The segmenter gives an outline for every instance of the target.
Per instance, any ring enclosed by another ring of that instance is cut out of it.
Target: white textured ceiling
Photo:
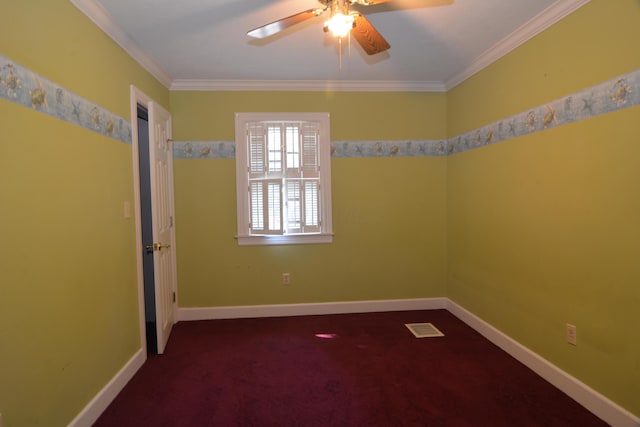
[[[391,50],[372,56],[366,55],[357,43],[343,44],[341,70],[337,40],[321,30],[327,14],[309,20],[268,39],[257,40],[245,35],[248,30],[304,10],[321,6],[316,0],[70,0],[169,88],[177,89],[238,89],[247,88],[314,89],[331,84],[335,89],[356,90],[443,90],[450,88],[586,3],[589,0],[452,0],[448,5],[428,6],[431,0],[396,0],[388,3],[359,8],[391,45]]]

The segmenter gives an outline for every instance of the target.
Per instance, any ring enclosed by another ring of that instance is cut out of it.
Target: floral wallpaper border
[[[640,105],[640,73],[639,69],[578,92],[489,124],[447,140],[374,140],[332,141],[331,146],[332,158],[382,157],[447,156],[548,129],[634,106]],[[0,54],[0,97],[7,100],[80,126],[128,144],[132,143],[132,129],[129,121],[17,64]],[[235,158],[235,143],[231,141],[174,141],[174,157],[183,159],[194,158]]]
[[[395,140],[387,141],[373,140],[351,141],[333,141],[331,144],[331,153],[332,157],[342,158],[365,157],[404,157],[427,156],[447,156],[447,140]]]
[[[0,97],[10,101],[74,124],[128,144],[132,141],[131,126],[129,121],[112,113],[96,104],[60,86],[0,55]]]
[[[331,141],[331,156],[335,158],[356,157],[384,157],[447,156],[447,140],[406,140],[402,141],[360,140],[358,141]],[[225,158],[230,159],[235,158],[235,143],[231,141],[174,141],[173,153],[175,158],[183,159],[198,158],[202,159],[211,158]]]
[[[513,138],[537,132],[630,107],[640,105],[640,69],[612,79],[592,87],[484,126],[448,140],[448,154],[455,154]]]

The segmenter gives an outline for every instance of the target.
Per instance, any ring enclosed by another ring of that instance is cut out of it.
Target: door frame
[[[134,208],[136,243],[136,263],[138,296],[139,318],[139,329],[141,350],[144,350],[144,358],[146,361],[147,355],[146,323],[145,312],[144,278],[143,263],[143,254],[141,200],[140,185],[139,150],[137,114],[138,105],[141,105],[150,110],[150,104],[155,101],[133,85],[130,85],[130,101],[132,141],[133,182],[134,186]],[[176,296],[176,302],[173,306],[174,314],[173,318],[177,321],[177,291],[176,272],[175,218],[174,214],[174,221],[171,232],[171,238],[173,273],[173,291]],[[169,179],[171,188],[170,192],[173,206],[173,179]],[[170,176],[173,177],[172,170]]]

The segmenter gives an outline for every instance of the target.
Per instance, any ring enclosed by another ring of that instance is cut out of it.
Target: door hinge
[[[169,227],[173,227],[173,216],[169,216]]]
[[[176,293],[174,290],[172,293],[172,298],[174,304],[176,301]]]

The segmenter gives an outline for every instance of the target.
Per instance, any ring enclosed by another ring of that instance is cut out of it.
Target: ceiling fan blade
[[[364,5],[366,6],[378,4],[382,3],[386,3],[395,0],[358,0],[356,3],[360,5]]]
[[[411,3],[425,7],[430,7],[450,5],[454,3],[454,0],[412,0]],[[355,0],[354,3],[365,6],[386,3],[391,2],[397,0]]]
[[[288,28],[295,25],[322,14],[326,9],[319,8],[315,9],[310,9],[290,16],[251,30],[247,32],[249,36],[260,39],[268,37]]]
[[[355,17],[354,27],[351,31],[351,36],[354,37],[363,48],[367,54],[372,55],[382,52],[390,48],[390,45],[384,38],[363,15],[357,14]]]

